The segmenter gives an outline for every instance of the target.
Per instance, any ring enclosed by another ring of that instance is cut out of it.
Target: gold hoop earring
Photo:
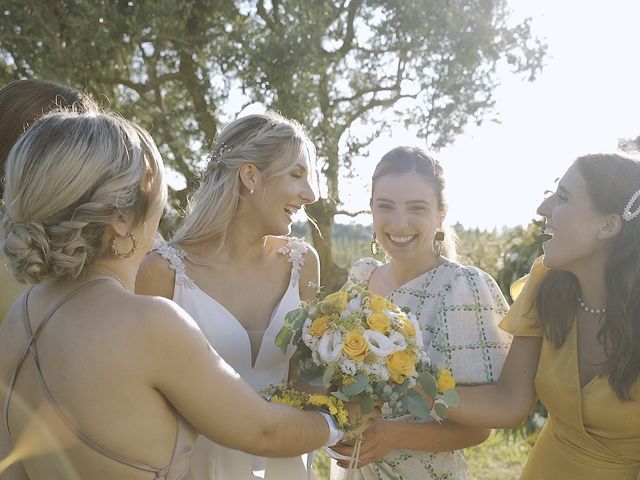
[[[126,237],[131,240],[132,246],[129,252],[125,253],[119,253],[117,246],[117,238],[114,236],[111,241],[111,246],[112,254],[120,258],[128,258],[132,256],[136,251],[138,247],[138,243],[135,237],[131,232],[127,232]]]

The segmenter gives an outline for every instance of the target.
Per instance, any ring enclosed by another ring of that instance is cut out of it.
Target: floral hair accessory
[[[225,153],[229,152],[233,147],[223,142],[217,144],[215,149],[211,157],[208,167],[209,170],[213,170],[219,166],[222,163],[221,160]]]
[[[625,207],[623,211],[622,216],[625,221],[630,221],[639,215],[640,215],[640,203],[634,212],[632,212],[631,209],[633,205],[638,199],[640,196],[640,188],[631,196]]]

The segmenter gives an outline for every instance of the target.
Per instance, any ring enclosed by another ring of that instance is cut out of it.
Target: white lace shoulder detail
[[[348,281],[364,287],[366,287],[374,271],[382,265],[382,262],[370,257],[367,257],[360,259],[353,264],[349,270],[348,277]]]
[[[298,280],[300,273],[300,271],[304,263],[304,258],[310,246],[301,238],[293,237],[281,237],[287,244],[280,247],[275,252],[288,256],[288,262],[292,263],[292,280]]]
[[[176,285],[183,286],[189,288],[195,288],[195,283],[185,274],[184,257],[186,256],[186,252],[176,247],[169,244],[162,244],[154,248],[163,258],[169,262],[169,267],[176,272]]]

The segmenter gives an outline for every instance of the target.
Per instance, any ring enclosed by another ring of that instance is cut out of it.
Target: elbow
[[[282,456],[278,448],[279,443],[277,440],[280,434],[277,422],[272,418],[267,418],[256,430],[253,434],[251,445],[247,452],[258,456],[273,457]]]

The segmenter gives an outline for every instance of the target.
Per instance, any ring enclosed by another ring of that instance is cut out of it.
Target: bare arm
[[[491,429],[467,427],[446,421],[441,424],[435,423],[418,423],[394,422],[382,419],[378,419],[374,425],[364,433],[360,453],[359,468],[373,461],[386,455],[393,450],[403,449],[418,450],[434,452],[444,452],[473,446],[483,442],[487,439],[491,431]],[[352,455],[352,447],[346,446],[331,447],[339,453],[346,455]],[[346,467],[346,462],[338,462],[341,466]]]
[[[154,307],[146,310],[155,317],[153,333],[150,337],[148,367],[153,387],[160,391],[179,412],[202,434],[222,445],[261,456],[282,457],[294,456],[321,447],[328,438],[329,431],[325,421],[320,414],[268,403],[260,397],[213,350],[193,320],[175,304],[154,299]]]
[[[533,407],[536,399],[536,395],[534,382],[542,343],[542,337],[531,337],[515,336],[499,379],[496,384],[464,387],[457,387],[461,402],[460,408],[450,408],[449,413],[449,419],[461,424],[475,427],[496,428],[515,428],[524,420]]]
[[[136,282],[136,293],[143,295],[161,296],[172,300],[174,291],[175,272],[169,267],[169,263],[158,252],[149,252],[145,257],[138,271]]]

